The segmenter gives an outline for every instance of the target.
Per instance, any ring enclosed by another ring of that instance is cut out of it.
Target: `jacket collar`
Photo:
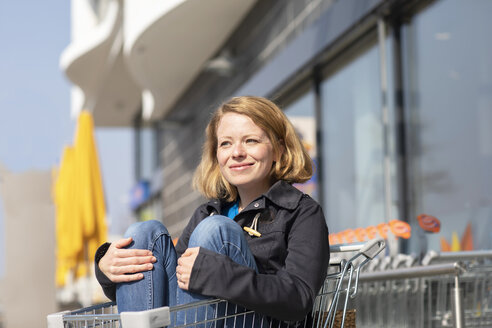
[[[273,184],[268,191],[247,206],[244,210],[257,209],[265,208],[265,200],[266,198],[278,206],[291,210],[296,209],[303,195],[303,193],[286,181],[280,180]],[[211,214],[212,208],[217,213],[221,213],[221,209],[229,203],[223,200],[213,199],[206,204]]]
[[[264,196],[277,205],[284,208],[291,210],[296,209],[300,201],[304,194],[299,190],[286,181],[280,180],[275,183],[264,195]]]

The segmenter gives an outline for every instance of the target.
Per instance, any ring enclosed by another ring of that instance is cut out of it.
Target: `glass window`
[[[436,2],[417,15],[402,30],[405,85],[404,96],[408,115],[407,120],[408,146],[410,157],[411,213],[412,219],[423,213],[437,217],[441,222],[441,231],[436,234],[425,234],[414,219],[413,231],[419,231],[421,239],[412,239],[412,248],[416,251],[426,251],[425,240],[429,249],[440,250],[466,250],[492,247],[492,230],[488,228],[492,220],[492,41],[490,35],[492,24],[490,17],[492,10],[492,1],[486,0],[466,1],[454,0]]]
[[[324,171],[324,209],[330,230],[334,232],[377,224],[385,221],[384,214],[383,138],[383,128],[381,118],[381,96],[379,74],[379,60],[377,47],[373,44],[369,49],[364,51],[356,58],[332,74],[322,83],[321,89],[323,109],[322,120]]]
[[[152,177],[156,168],[157,164],[157,155],[156,146],[157,138],[156,129],[152,127],[141,127],[134,132],[138,134],[138,158],[136,159],[139,163],[138,164],[139,169],[136,175],[137,180],[145,180],[149,181]]]
[[[317,188],[318,185],[316,165],[317,150],[316,139],[315,101],[314,94],[311,90],[285,108],[284,109],[285,113],[294,126],[296,130],[314,163],[314,173],[312,178],[308,181],[302,184],[297,184],[295,186],[315,199],[318,199]]]

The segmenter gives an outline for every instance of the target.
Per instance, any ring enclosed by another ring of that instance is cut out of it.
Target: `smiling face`
[[[217,159],[221,173],[226,180],[231,184],[236,186],[240,195],[246,193],[250,196],[254,195],[256,197],[269,189],[270,185],[270,174],[274,158],[274,153],[272,144],[266,133],[259,127],[247,116],[235,113],[226,113],[219,122],[217,129]]]

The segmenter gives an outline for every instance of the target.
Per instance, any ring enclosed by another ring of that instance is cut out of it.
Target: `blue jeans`
[[[170,235],[164,225],[157,221],[145,221],[133,224],[125,233],[125,237],[132,237],[133,243],[127,248],[142,249],[147,249],[152,251],[157,260],[152,271],[143,272],[144,278],[138,281],[117,284],[116,297],[119,311],[137,311],[150,309],[168,305],[173,306],[211,298],[211,297],[196,294],[180,289],[177,285],[176,273],[177,257]],[[190,237],[188,247],[202,247],[227,256],[237,263],[257,270],[256,262],[249,248],[242,229],[236,222],[225,216],[215,215],[203,220],[195,229]],[[192,314],[204,319],[206,313],[223,312],[223,309],[208,308],[197,314]],[[178,317],[178,322],[184,322],[187,313],[183,312]]]
[[[144,278],[137,281],[125,283],[120,283],[116,285],[116,299],[119,312],[130,311],[138,311],[151,309],[168,305],[172,306],[176,305],[176,300],[177,280],[176,275],[177,257],[172,240],[167,230],[162,223],[155,221],[144,221],[135,223],[129,227],[125,234],[125,238],[132,237],[133,241],[127,248],[138,249],[146,249],[151,251],[157,260],[152,270],[143,272]]]

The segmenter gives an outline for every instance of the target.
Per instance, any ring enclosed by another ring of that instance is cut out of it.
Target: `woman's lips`
[[[243,164],[235,164],[230,166],[230,169],[233,170],[239,170],[237,171],[241,170],[246,169],[254,165],[253,163],[245,163]]]

